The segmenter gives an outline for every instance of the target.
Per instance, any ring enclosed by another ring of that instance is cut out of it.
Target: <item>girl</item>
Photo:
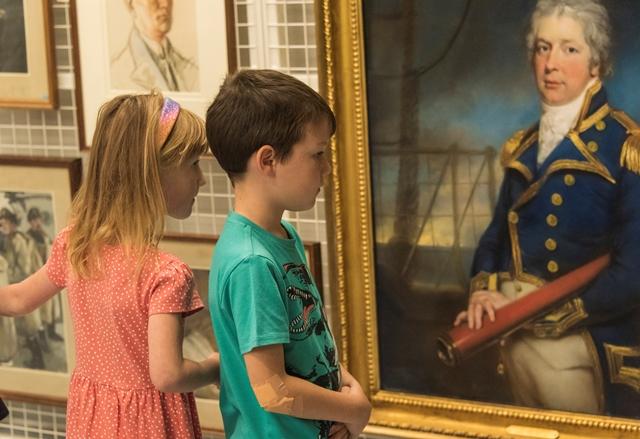
[[[101,107],[92,144],[88,174],[73,204],[70,225],[56,237],[47,265],[24,281],[0,288],[0,315],[23,315],[35,309],[65,287],[68,293],[76,343],[76,366],[71,378],[67,411],[67,438],[200,438],[201,434],[192,390],[219,380],[219,356],[215,354],[199,364],[182,357],[183,318],[204,307],[195,288],[191,270],[175,257],[156,249],[164,228],[164,214],[181,219],[189,217],[198,189],[204,182],[198,159],[207,147],[203,121],[170,99],[153,92],[149,95],[125,95],[116,97]]]

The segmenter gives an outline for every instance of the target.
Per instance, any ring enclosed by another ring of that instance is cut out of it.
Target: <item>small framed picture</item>
[[[53,239],[60,230],[66,226],[72,198],[79,187],[81,179],[81,159],[31,158],[0,156],[0,174],[2,178],[0,185],[0,285],[20,282],[41,268],[47,260]],[[14,318],[0,317],[0,395],[48,401],[66,401],[70,373],[74,365],[74,349],[69,309],[65,292],[62,291],[34,311],[24,316]]]
[[[50,0],[0,0],[0,107],[31,108],[51,109],[57,107],[57,85],[53,41],[53,25]]]

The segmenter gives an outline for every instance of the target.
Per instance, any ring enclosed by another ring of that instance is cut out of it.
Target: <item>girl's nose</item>
[[[200,188],[206,184],[206,181],[201,167],[198,164],[198,182]]]

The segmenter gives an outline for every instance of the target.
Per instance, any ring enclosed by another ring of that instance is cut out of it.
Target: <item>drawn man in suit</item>
[[[129,90],[134,89],[149,90],[155,88],[162,90],[187,92],[199,90],[199,72],[197,64],[191,59],[184,56],[176,49],[168,37],[172,24],[173,0],[124,0],[132,18],[132,26],[126,45],[111,59],[111,79],[113,88]]]

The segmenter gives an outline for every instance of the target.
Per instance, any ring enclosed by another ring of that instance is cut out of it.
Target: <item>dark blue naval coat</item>
[[[515,134],[504,146],[501,157],[505,173],[493,219],[480,240],[472,266],[472,289],[487,288],[491,274],[497,274],[498,279],[515,279],[540,285],[552,280],[606,253],[611,253],[611,264],[573,300],[559,307],[548,316],[538,320],[528,327],[539,337],[556,337],[579,328],[587,328],[595,345],[594,360],[600,366],[603,382],[605,407],[609,413],[624,416],[640,416],[640,328],[638,308],[640,297],[640,129],[625,113],[610,108],[603,85],[598,81],[587,93],[577,124],[539,167],[537,163],[538,125]]]

